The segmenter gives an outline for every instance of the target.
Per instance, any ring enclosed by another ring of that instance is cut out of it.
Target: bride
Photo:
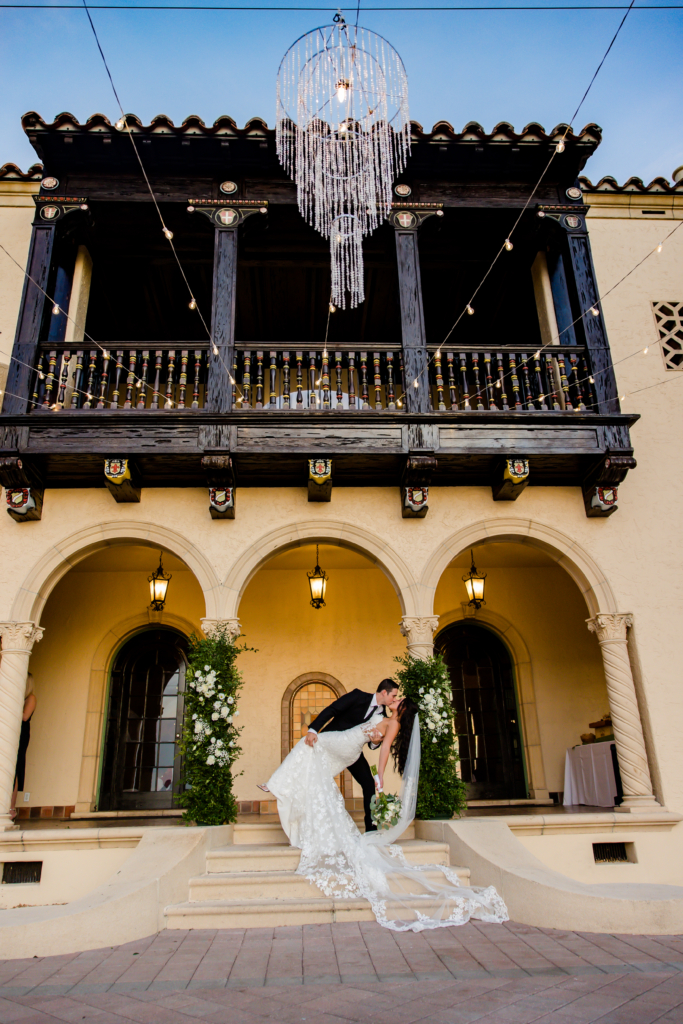
[[[366,898],[380,924],[395,931],[417,930],[463,924],[472,918],[489,922],[508,921],[506,906],[494,887],[472,888],[461,886],[456,873],[445,865],[428,864],[416,866],[408,863],[400,845],[394,845],[415,817],[420,760],[420,730],[417,704],[408,697],[391,702],[392,718],[377,713],[361,724],[340,732],[321,731],[314,746],[301,739],[262,788],[277,798],[279,818],[292,846],[302,849],[297,873],[314,883],[327,896],[339,898]],[[334,777],[358,759],[367,741],[381,742],[376,783],[381,793],[385,770],[391,753],[402,777],[400,821],[389,829],[360,833],[347,809]]]

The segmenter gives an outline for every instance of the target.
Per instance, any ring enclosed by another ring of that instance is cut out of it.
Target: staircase
[[[189,880],[189,901],[165,908],[167,929],[181,929],[267,927],[341,921],[369,921],[375,918],[366,899],[339,899],[327,897],[313,884],[295,874],[301,851],[288,845],[287,837],[278,822],[238,824],[234,826],[233,845],[211,850],[207,853],[205,873]],[[447,843],[417,840],[412,825],[399,842],[411,864],[449,864],[449,848]],[[469,868],[454,867],[463,884],[469,884]]]

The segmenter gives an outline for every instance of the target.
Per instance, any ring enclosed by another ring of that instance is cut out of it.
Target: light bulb
[[[590,376],[589,379],[589,383],[594,384],[594,380],[593,376]]]
[[[195,209],[194,205],[188,205],[187,210],[188,213],[193,213]]]
[[[649,346],[646,346],[643,351],[643,355],[647,355],[647,354],[649,350]]]
[[[136,383],[136,387],[139,388],[142,386],[142,382],[141,380],[137,380]]]
[[[124,118],[123,116],[117,121],[115,126],[117,130],[122,131],[126,126],[125,116]]]
[[[591,307],[590,311],[592,315],[596,317],[599,316],[599,310],[594,306],[595,307]]]
[[[540,358],[540,350],[534,353],[534,359],[537,360]]]
[[[506,238],[504,245],[504,246],[507,251],[511,251],[513,248],[513,244],[510,239],[511,238]]]
[[[39,372],[39,378],[40,380],[44,380],[45,378],[45,376],[43,372]]]
[[[468,304],[466,308],[467,312],[469,315],[473,315],[475,311],[473,307],[469,304]]]
[[[401,399],[398,399],[396,405],[400,408],[402,407],[402,403]]]
[[[538,396],[538,400],[541,401],[543,401],[545,397],[545,395],[543,394],[539,394]]]
[[[214,343],[212,347],[212,352],[214,356],[218,356],[219,352],[218,348]],[[233,381],[230,382],[234,383]]]
[[[315,383],[316,387],[320,385],[321,384],[321,380],[319,378]]]
[[[339,130],[342,133],[346,133],[348,130],[348,126],[344,123],[340,125]]]
[[[495,386],[500,389],[501,388],[501,384],[500,380],[497,380]]]
[[[343,103],[346,99],[349,88],[349,84],[348,80],[344,79],[340,79],[337,83],[335,87],[337,91],[337,99],[339,103]]]
[[[625,395],[621,395],[620,397],[620,401],[624,402],[627,396]]]
[[[165,236],[170,241],[173,237],[173,232],[171,232],[167,227],[163,227],[163,232]]]
[[[416,389],[418,388],[419,384],[417,379],[415,379],[413,383],[413,387]]]
[[[656,252],[659,253],[661,253],[663,248],[663,244],[661,242],[656,248]]]
[[[329,306],[329,312],[332,313],[336,312],[336,306],[332,303],[330,303]]]
[[[230,375],[229,376],[229,380],[231,385],[236,386],[236,382],[234,378]]]
[[[565,148],[565,143],[563,139],[560,139],[557,144],[556,149],[556,153],[560,153],[564,152]]]
[[[52,310],[53,315],[59,315],[60,313],[60,308],[58,304],[53,305],[53,312]]]
[[[189,307],[192,311],[193,310],[197,308],[197,306],[196,299],[195,301],[193,297],[189,303]]]

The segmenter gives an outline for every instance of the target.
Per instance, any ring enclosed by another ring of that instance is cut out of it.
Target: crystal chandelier
[[[279,159],[296,184],[299,209],[306,220],[330,242],[333,305],[341,308],[354,307],[364,300],[362,238],[371,233],[390,212],[392,183],[405,166],[410,147],[410,133],[406,71],[399,55],[384,38],[363,28],[348,25],[338,13],[333,25],[321,27],[300,37],[286,53],[278,71],[276,140]]]

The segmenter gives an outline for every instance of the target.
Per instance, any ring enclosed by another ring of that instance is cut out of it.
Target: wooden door
[[[108,725],[99,808],[114,810],[171,808],[178,792],[180,765],[178,746],[182,729],[186,660],[186,639],[174,630],[157,628],[139,633],[124,645],[115,659],[111,676]]]

